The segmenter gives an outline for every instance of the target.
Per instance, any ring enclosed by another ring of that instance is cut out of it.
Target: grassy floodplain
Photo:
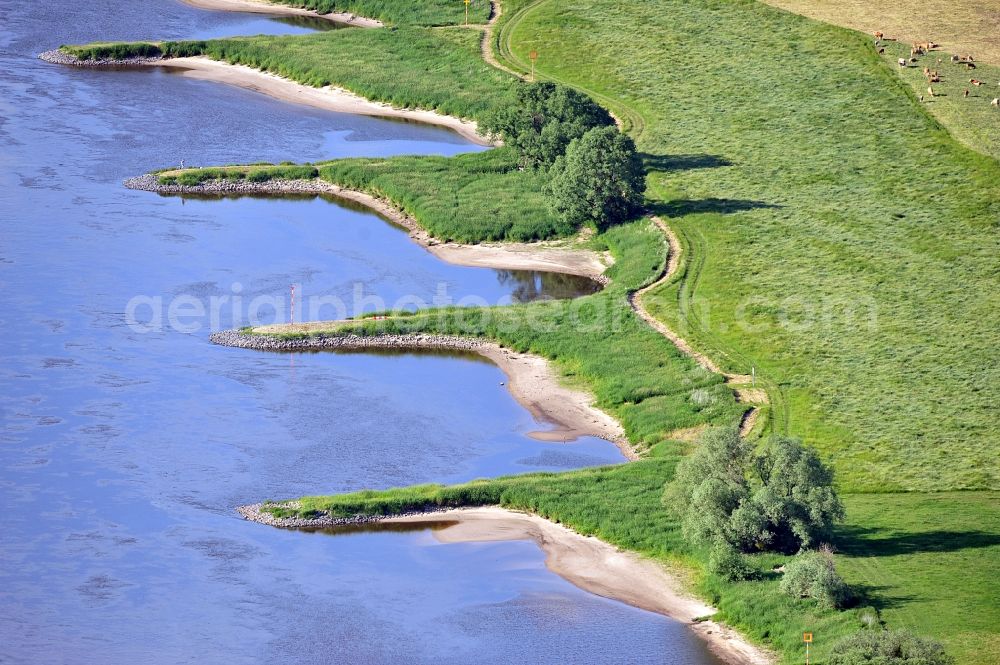
[[[1000,164],[959,146],[878,58],[866,36],[810,21],[752,2],[624,3],[592,1],[533,4],[510,29],[514,55],[526,61],[531,48],[545,54],[543,73],[624,100],[644,118],[638,145],[663,165],[649,176],[654,205],[682,235],[692,257],[680,279],[647,299],[658,315],[736,372],[755,366],[779,393],[773,427],[805,436],[835,462],[844,487],[857,490],[933,490],[995,487],[1000,481],[994,396],[1000,344],[1000,237],[998,233]]]
[[[509,1],[494,39],[507,65],[526,71],[529,50],[539,50],[538,74],[577,86],[612,108],[635,136],[650,168],[650,206],[679,233],[685,252],[677,279],[645,299],[657,315],[735,373],[755,367],[773,402],[764,428],[802,436],[835,465],[848,504],[848,521],[838,532],[839,566],[863,594],[859,607],[842,612],[824,611],[780,595],[771,569],[782,557],[755,556],[765,581],[727,584],[702,571],[706,553],[688,549],[661,503],[662,487],[688,445],[681,432],[707,424],[732,425],[743,411],[725,386],[635,319],[624,304],[625,292],[651,281],[663,265],[662,238],[643,220],[614,229],[590,241],[615,253],[612,288],[574,303],[576,320],[612,313],[621,326],[614,334],[575,329],[566,305],[543,303],[477,312],[449,310],[348,325],[353,332],[438,331],[486,337],[551,358],[567,380],[590,388],[650,458],[620,467],[486,480],[452,488],[424,487],[304,500],[304,510],[388,513],[412,506],[497,504],[530,510],[689,571],[699,591],[720,608],[722,619],[773,646],[787,663],[800,658],[802,630],[816,632],[819,663],[836,637],[860,628],[862,616],[875,611],[892,627],[909,627],[942,640],[963,664],[1000,661],[1000,619],[995,590],[1000,554],[1000,499],[1000,477],[995,387],[1000,376],[1000,240],[1000,164],[957,143],[962,121],[983,137],[992,130],[988,116],[930,116],[933,109],[872,50],[870,37],[807,20],[746,0],[517,0]],[[334,83],[383,102],[431,108],[475,118],[507,94],[512,80],[479,62],[477,31],[403,28],[395,31],[338,31],[326,36],[224,40],[194,52],[269,69],[313,86]],[[500,187],[523,194],[513,205],[532,205],[539,188],[508,170],[467,168],[494,157],[352,160],[316,165],[317,175],[389,197],[437,235],[466,240],[519,237],[513,223],[498,231],[481,216]],[[527,227],[541,236],[562,234],[541,211]],[[382,64],[366,71],[351,50],[360,45]]]
[[[62,47],[63,51],[84,59],[116,58],[163,55],[169,57],[205,56],[217,60],[249,66],[276,74],[312,87],[337,86],[372,100],[403,108],[422,108],[464,118],[477,119],[513,82],[515,78],[486,64],[480,57],[481,34],[475,30],[460,28],[401,27],[394,29],[349,29],[296,36],[267,36],[199,41],[109,43]]]

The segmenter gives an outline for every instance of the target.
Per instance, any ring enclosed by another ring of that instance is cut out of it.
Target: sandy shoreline
[[[716,614],[716,609],[688,595],[677,578],[655,561],[617,548],[595,537],[584,536],[566,527],[532,514],[517,512],[493,506],[428,511],[387,518],[364,516],[353,519],[279,519],[260,511],[260,504],[238,507],[238,512],[246,519],[281,528],[312,528],[353,524],[385,523],[427,525],[434,528],[433,534],[440,542],[448,543],[532,540],[546,553],[546,567],[585,591],[670,617],[687,625],[720,658],[733,665],[767,665],[774,660],[767,652],[751,644],[735,631],[709,620],[696,620]]]
[[[638,458],[618,421],[595,406],[593,396],[586,392],[566,387],[544,358],[531,354],[517,352],[488,341],[475,338],[422,334],[360,336],[356,335],[321,336],[299,339],[286,339],[271,337],[267,333],[312,332],[329,329],[338,322],[319,322],[308,324],[281,324],[257,328],[254,335],[243,334],[238,331],[227,331],[213,334],[210,339],[215,344],[266,351],[304,351],[329,349],[351,351],[383,349],[402,350],[445,350],[473,352],[491,361],[507,375],[506,386],[514,398],[531,413],[536,420],[553,425],[551,430],[530,432],[528,436],[545,441],[569,441],[582,436],[592,436],[606,440],[616,445],[627,460]]]
[[[444,543],[532,540],[545,552],[547,568],[585,591],[670,617],[688,625],[709,647],[714,653],[732,665],[764,665],[771,662],[770,657],[762,650],[749,643],[737,633],[712,621],[694,621],[716,613],[714,608],[684,593],[678,580],[660,565],[637,554],[620,550],[596,537],[583,536],[568,528],[532,514],[510,511],[495,506],[452,510],[386,519],[386,523],[414,523],[454,520],[456,524],[434,531],[435,538]]]
[[[126,187],[165,194],[276,194],[326,194],[361,204],[393,223],[406,229],[412,239],[438,258],[446,262],[457,265],[513,270],[530,270],[562,273],[586,277],[604,285],[611,283],[604,273],[611,262],[610,257],[591,250],[564,248],[549,242],[529,243],[486,243],[475,245],[441,242],[435,239],[414,219],[389,202],[360,191],[347,189],[321,179],[307,180],[273,180],[261,183],[216,181],[194,186],[160,185],[153,174],[125,180]]]
[[[478,145],[493,146],[492,142],[478,134],[476,122],[451,116],[431,110],[398,108],[388,104],[367,99],[345,89],[332,86],[317,88],[304,85],[290,79],[244,65],[236,65],[202,56],[173,58],[157,57],[137,57],[120,60],[80,60],[57,49],[40,53],[40,59],[56,64],[98,69],[161,67],[186,77],[228,84],[261,93],[280,100],[335,112],[403,120],[437,126],[452,130],[467,140]]]
[[[380,21],[373,19],[346,13],[337,13],[321,14],[312,10],[258,0],[180,0],[184,3],[201,9],[237,12],[258,13],[282,16],[300,16],[317,18],[347,25],[369,28],[375,28],[384,26]]]
[[[244,65],[235,65],[201,56],[163,59],[140,64],[140,66],[158,66],[176,70],[183,76],[237,86],[267,95],[280,100],[337,112],[407,120],[444,127],[452,130],[471,142],[481,145],[493,145],[477,133],[477,124],[473,121],[465,120],[430,110],[396,108],[388,104],[369,100],[345,89],[331,86],[320,88],[310,87],[280,76]]]

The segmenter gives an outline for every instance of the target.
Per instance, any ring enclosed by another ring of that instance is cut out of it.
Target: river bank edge
[[[431,508],[394,515],[359,515],[342,519],[320,514],[314,518],[279,518],[261,510],[265,503],[238,506],[237,511],[244,519],[278,528],[299,529],[331,528],[362,525],[395,524],[428,525],[439,542],[448,543],[532,540],[546,555],[545,565],[549,570],[585,591],[665,616],[685,624],[717,656],[731,665],[770,665],[777,661],[773,655],[751,643],[736,631],[709,619],[718,610],[687,594],[679,577],[654,560],[615,547],[593,536],[585,536],[565,526],[533,514],[492,506],[453,508]],[[297,501],[267,504],[290,509],[298,506]]]
[[[447,128],[473,143],[483,146],[494,146],[494,142],[479,134],[477,122],[430,110],[415,108],[399,108],[387,103],[370,100],[346,89],[333,86],[318,88],[305,85],[291,79],[245,65],[237,65],[203,56],[185,57],[172,57],[156,56],[115,59],[108,58],[84,60],[58,49],[40,52],[39,59],[52,64],[92,69],[111,69],[161,67],[173,70],[183,76],[227,84],[257,92],[280,100],[335,112],[412,121]]]
[[[385,350],[408,351],[430,350],[475,353],[492,362],[507,376],[506,387],[517,402],[527,409],[536,420],[553,425],[552,429],[527,433],[534,439],[550,442],[569,442],[584,435],[601,438],[615,445],[627,461],[638,459],[639,455],[628,440],[622,427],[617,420],[594,405],[594,397],[589,393],[563,385],[547,360],[537,355],[520,353],[483,339],[430,334],[332,335],[317,334],[295,338],[282,337],[269,333],[308,331],[309,324],[284,324],[260,329],[260,334],[249,334],[236,330],[217,332],[210,336],[210,342],[223,346],[273,352],[317,351],[326,350],[357,351]],[[328,328],[338,322],[320,323]]]
[[[345,12],[337,12],[321,13],[310,9],[260,0],[181,0],[186,4],[201,9],[207,10],[266,14],[270,16],[285,16],[314,18],[329,21],[340,25],[367,28],[377,28],[384,27],[383,23],[378,20]]]
[[[407,231],[412,239],[439,259],[455,265],[506,270],[526,270],[561,273],[585,277],[605,287],[612,282],[604,273],[613,261],[609,255],[590,250],[568,248],[549,241],[530,243],[483,243],[479,244],[443,243],[433,237],[412,217],[390,202],[361,191],[344,188],[321,179],[297,180],[274,179],[262,182],[215,180],[196,185],[162,185],[155,174],[146,174],[123,181],[126,188],[171,195],[285,195],[290,194],[327,195],[361,204]]]

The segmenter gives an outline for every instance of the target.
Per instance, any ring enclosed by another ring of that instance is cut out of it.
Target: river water
[[[491,303],[586,292],[591,285],[558,276],[455,267],[440,262],[369,212],[320,199],[181,199],[125,190],[121,179],[182,161],[202,164],[404,154],[451,154],[480,149],[441,129],[291,106],[253,93],[158,71],[99,72],[55,67],[34,58],[49,47],[100,39],[180,38],[305,31],[316,25],[194,9],[170,0],[74,3],[64,0],[31,5],[0,0],[0,326],[4,342],[0,372],[0,663],[210,663],[714,662],[700,643],[676,622],[580,591],[544,568],[542,552],[528,542],[440,545],[426,529],[331,536],[270,529],[238,519],[234,506],[263,499],[619,462],[620,453],[601,439],[546,444],[526,436],[540,425],[508,395],[498,368],[474,358],[433,354],[267,354],[211,346],[209,330],[286,316],[288,288],[330,299],[317,316],[329,318],[340,302],[349,314],[405,301],[480,299]],[[170,318],[172,305],[224,301],[217,311]]]

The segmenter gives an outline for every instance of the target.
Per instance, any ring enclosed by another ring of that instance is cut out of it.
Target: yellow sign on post
[[[813,633],[809,632],[803,632],[803,642],[805,643],[806,649],[805,664],[809,665],[809,647],[813,640]]]
[[[534,50],[529,52],[529,57],[531,61],[531,81],[534,82],[535,78],[535,63],[538,57],[538,52]]]
[[[464,0],[465,6],[465,25],[468,26],[469,24],[469,6],[471,2],[471,0]]]

